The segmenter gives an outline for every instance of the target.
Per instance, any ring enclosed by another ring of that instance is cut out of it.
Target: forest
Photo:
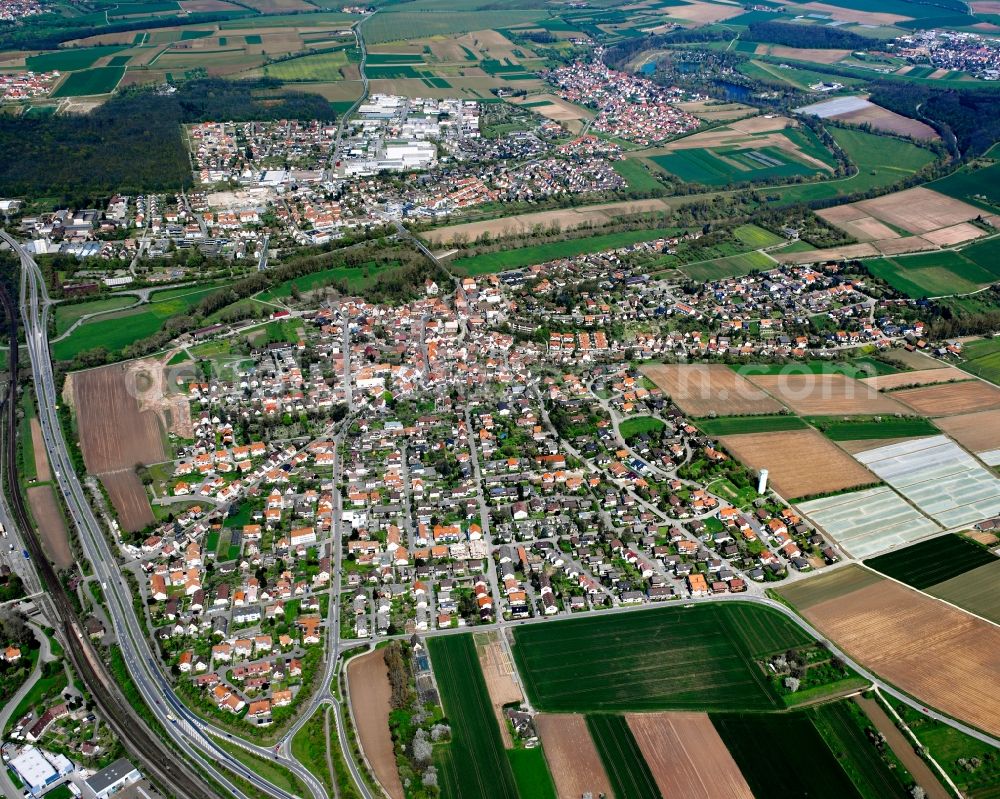
[[[333,122],[336,116],[330,103],[318,95],[278,90],[279,84],[269,80],[229,81],[217,78],[203,78],[187,82],[175,93],[167,96],[149,88],[129,90],[88,114],[22,118],[0,115],[0,152],[18,154],[16,158],[0,158],[0,195],[44,198],[54,203],[84,207],[117,192],[129,194],[177,190],[191,184],[190,159],[182,135],[181,123],[224,119],[230,120],[317,119]]]
[[[863,36],[833,27],[813,25],[790,24],[778,22],[759,22],[750,24],[745,38],[756,42],[777,44],[800,48],[821,48],[867,50],[871,45],[871,40]]]

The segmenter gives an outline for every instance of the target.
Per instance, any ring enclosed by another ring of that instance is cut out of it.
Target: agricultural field
[[[139,377],[145,373],[133,363],[128,365],[118,364],[73,374],[71,380],[73,401],[84,459],[88,472],[100,478],[110,497],[124,529],[130,532],[141,530],[154,521],[145,490],[134,470],[136,464],[154,464],[166,460],[163,419],[153,410],[140,408],[138,385],[142,382],[147,394],[149,388]]]
[[[500,733],[480,666],[472,635],[454,635],[428,639],[429,650],[444,709],[453,733],[448,746],[436,748],[435,759],[443,796],[447,799],[475,796],[487,799],[518,799],[518,792],[511,765],[502,743]]]
[[[264,66],[261,73],[267,77],[289,82],[307,82],[336,81],[345,78],[341,70],[349,64],[348,54],[346,50],[336,50],[331,52],[308,55]]]
[[[740,462],[757,471],[768,469],[771,486],[782,496],[789,499],[830,493],[872,484],[877,478],[815,430],[804,429],[779,432],[728,435],[720,438],[723,447]]]
[[[365,41],[371,44],[444,36],[509,27],[537,21],[547,15],[544,10],[526,9],[487,10],[479,11],[449,10],[411,10],[411,6],[405,5],[400,8],[391,6],[381,13],[366,21],[364,25]]]
[[[919,413],[932,417],[956,415],[1000,408],[1000,389],[982,381],[972,380],[963,382],[942,384],[899,390],[892,393],[893,397]]]
[[[967,371],[1000,386],[1000,338],[968,342],[964,345],[962,355],[963,359],[962,368]]]
[[[290,298],[293,292],[293,285],[297,291],[304,293],[318,290],[328,286],[344,284],[349,292],[357,292],[371,285],[384,274],[394,268],[397,264],[378,264],[371,262],[354,267],[335,267],[304,275],[281,283],[256,295],[255,299],[264,302],[272,302]]]
[[[895,374],[899,371],[896,365],[880,359],[862,356],[851,360],[818,360],[798,361],[791,363],[758,364],[742,365],[734,368],[743,376],[764,375],[808,374],[813,375],[838,374],[857,379],[869,378],[874,376]]]
[[[937,435],[939,431],[931,422],[922,417],[882,417],[845,419],[841,417],[810,417],[808,422],[833,441],[850,441],[892,439]]]
[[[58,87],[52,94],[53,98],[73,97],[105,94],[114,90],[121,81],[125,73],[125,67],[117,66],[109,66],[107,67],[98,67],[71,73]]]
[[[753,795],[743,776],[707,714],[669,712],[664,713],[626,714],[626,720],[662,796],[667,797],[682,796],[688,799],[715,799],[718,795],[732,799],[753,799]]]
[[[959,535],[951,534],[924,541],[865,561],[865,565],[890,577],[918,589],[925,589],[983,566],[999,562],[1000,560],[984,547]]]
[[[510,761],[520,799],[556,799],[555,787],[546,762],[545,756],[541,747],[508,750],[507,755]]]
[[[860,381],[839,373],[823,373],[819,374],[795,372],[791,373],[759,375],[748,375],[749,380],[801,416],[906,414],[908,408],[888,396],[881,394],[874,388]]]
[[[807,425],[804,421],[794,415],[775,415],[771,416],[742,416],[701,419],[695,425],[707,435],[719,437],[743,434],[764,433],[806,429]]]
[[[1000,513],[1000,480],[944,435],[913,439],[860,452],[855,457],[927,515],[947,529],[973,523]]]
[[[927,184],[929,188],[946,195],[977,206],[994,213],[1000,212],[1000,161],[993,160],[1000,157],[1000,148],[995,146],[981,158],[970,164],[964,166],[950,175]]]
[[[827,745],[805,711],[784,714],[743,714],[729,713],[712,715],[712,722],[756,797],[811,797],[817,799],[861,799],[861,795]],[[781,741],[782,757],[790,764],[803,764],[803,767],[778,767],[767,758],[761,757],[761,741]]]
[[[686,414],[693,417],[753,415],[781,413],[783,406],[772,397],[726,366],[721,364],[697,365],[654,364],[643,366],[643,373],[668,395],[671,400]]]
[[[25,65],[27,69],[38,72],[45,72],[55,70],[62,72],[70,72],[89,68],[102,58],[114,55],[124,49],[122,45],[111,45],[107,46],[81,47],[45,52],[25,58]]]
[[[925,123],[897,114],[858,96],[847,96],[834,98],[807,106],[795,109],[797,113],[807,114],[824,119],[832,119],[855,125],[869,125],[873,130],[928,140],[939,139],[938,134],[933,128]]]
[[[1000,466],[1000,410],[989,410],[980,412],[940,418],[934,422],[937,426],[964,447],[977,455],[977,457],[989,466]]]
[[[702,281],[709,281],[748,274],[755,271],[763,271],[775,268],[776,262],[763,252],[754,251],[702,262],[681,265],[680,269],[686,273],[691,280]]]
[[[457,272],[464,275],[479,275],[524,267],[558,259],[624,247],[640,242],[649,241],[675,234],[676,229],[651,229],[630,231],[573,239],[487,253],[453,260],[449,265]]]
[[[849,567],[777,590],[796,605],[806,618],[855,660],[899,688],[936,709],[994,735],[1000,734],[1000,698],[993,689],[999,676],[996,652],[1000,651],[1000,628],[887,579],[854,581],[847,572],[861,567]],[[836,584],[827,586],[832,577]]]
[[[613,163],[613,167],[628,183],[630,188],[638,191],[649,192],[662,191],[664,186],[640,161],[633,159],[624,159]]]
[[[747,246],[756,249],[771,247],[785,242],[784,238],[770,231],[753,224],[745,224],[736,228],[733,232],[737,239]]]
[[[872,274],[907,296],[914,298],[946,296],[952,294],[973,292],[1000,279],[1000,266],[984,267],[972,262],[959,250],[872,259],[865,262],[865,266]]]
[[[656,782],[623,715],[587,715],[587,725],[613,787],[616,799],[662,799]]]
[[[54,314],[57,336],[63,334],[78,320],[84,316],[118,310],[138,302],[138,297],[132,296],[117,296],[94,301],[72,304],[60,304],[56,306]]]
[[[588,729],[585,717],[579,714],[552,714],[540,713],[535,716],[535,723],[559,799],[571,799],[590,793],[594,796],[612,796],[611,785]]]
[[[927,385],[938,383],[959,381],[969,379],[968,374],[953,367],[941,365],[941,368],[930,368],[908,372],[880,375],[863,379],[866,383],[881,391],[892,390],[899,388]]]
[[[361,748],[379,783],[392,799],[404,799],[404,792],[396,765],[395,755],[389,724],[392,691],[383,650],[376,650],[350,659],[347,668],[347,679],[351,702],[351,710]]]
[[[514,652],[526,691],[534,707],[555,712],[608,712],[731,708],[768,709],[781,706],[754,659],[763,655],[810,642],[808,635],[789,620],[769,608],[733,602],[689,607],[665,607],[621,615],[569,620],[556,625],[517,627]]]
[[[942,528],[915,509],[889,487],[881,486],[874,488],[798,503],[799,510],[806,514],[852,556],[862,558],[891,549],[940,532]]]

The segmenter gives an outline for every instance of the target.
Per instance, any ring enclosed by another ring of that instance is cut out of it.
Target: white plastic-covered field
[[[813,500],[798,504],[799,508],[832,537],[850,555],[860,559],[913,542],[926,536],[941,532],[941,528],[933,521],[919,512],[888,486],[874,488]]]
[[[1000,481],[970,455],[944,435],[907,441],[858,453],[855,457],[919,508],[947,528],[973,523],[1000,513]]]

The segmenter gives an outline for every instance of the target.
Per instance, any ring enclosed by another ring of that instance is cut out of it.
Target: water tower
[[[767,488],[767,484],[769,473],[767,469],[762,469],[759,474],[758,493],[762,495],[766,493]]]

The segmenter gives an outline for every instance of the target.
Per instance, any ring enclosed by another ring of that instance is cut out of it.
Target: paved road
[[[132,603],[132,593],[117,566],[117,559],[78,479],[57,416],[58,398],[48,350],[47,319],[50,304],[40,271],[30,255],[4,232],[1,236],[20,254],[22,266],[22,313],[36,391],[39,398],[39,417],[53,472],[73,522],[78,530],[82,548],[104,590],[110,618],[131,678],[149,708],[167,732],[175,747],[209,773],[231,795],[244,799],[245,794],[236,787],[218,767],[223,765],[263,792],[278,799],[292,799],[293,795],[271,784],[217,745],[208,733],[221,737],[230,737],[226,732],[202,721],[177,698],[161,670]],[[315,799],[327,796],[320,782],[296,760],[276,756],[270,749],[232,739],[259,757],[277,760],[296,775],[308,788]]]
[[[47,635],[35,624],[29,624],[36,638],[40,643],[40,650],[38,659],[32,672],[20,688],[0,711],[0,735],[5,730],[15,710],[40,677],[42,665],[52,659],[50,642]],[[3,767],[0,771],[0,788],[8,799],[23,799],[23,792],[14,786],[7,769]]]

